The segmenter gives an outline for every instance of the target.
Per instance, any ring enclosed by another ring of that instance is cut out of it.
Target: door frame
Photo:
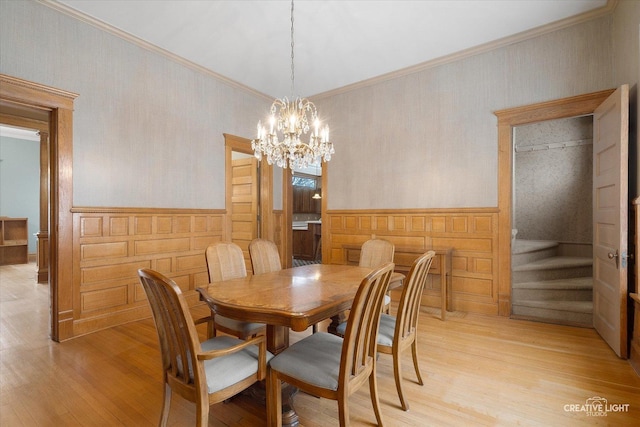
[[[28,110],[35,110],[49,113],[49,153],[49,267],[51,339],[55,341],[63,341],[73,337],[73,301],[72,288],[73,256],[72,252],[73,242],[73,220],[72,216],[73,198],[72,186],[73,164],[72,150],[73,142],[72,134],[73,104],[77,94],[2,74],[0,74],[0,103],[5,106],[14,106]]]
[[[511,313],[511,240],[512,218],[512,184],[513,162],[512,157],[513,129],[518,126],[545,121],[593,114],[596,108],[613,93],[615,88],[602,91],[535,104],[496,111],[498,131],[498,242],[499,249],[498,270],[498,309],[499,315],[508,317]]]

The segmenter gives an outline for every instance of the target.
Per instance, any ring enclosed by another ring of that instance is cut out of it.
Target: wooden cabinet
[[[18,218],[0,217],[0,265],[19,264],[28,263],[28,239],[27,218]]]
[[[293,186],[293,213],[314,213],[321,214],[321,199],[313,199],[313,195],[315,194],[316,190],[310,188]]]
[[[307,230],[293,230],[293,257],[297,259],[312,260],[313,258],[313,235]]]
[[[319,256],[319,247],[321,236],[321,224],[315,223],[308,223],[308,230],[293,230],[293,257],[297,259],[310,260],[316,260]]]

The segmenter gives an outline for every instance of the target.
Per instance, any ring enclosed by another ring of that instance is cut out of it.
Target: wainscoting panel
[[[346,211],[327,211],[322,222],[328,224],[327,246],[323,251],[323,262],[335,264],[358,264],[359,248],[366,240],[374,237],[387,239],[396,245],[395,257],[396,270],[406,274],[418,254],[432,248],[452,248],[452,275],[449,292],[449,309],[455,310],[498,315],[498,213],[496,208],[482,208],[474,209],[458,209],[418,210],[414,209],[374,211],[368,210]],[[423,295],[423,305],[441,307],[441,278],[437,259],[432,265],[430,278]]]
[[[74,299],[73,320],[73,335],[77,336],[116,325],[150,316],[150,312],[144,291],[138,280],[137,270],[141,268],[152,268],[173,279],[183,291],[190,305],[199,304],[195,288],[209,283],[204,253],[207,246],[212,242],[223,240],[225,219],[224,211],[166,209],[104,208],[74,208],[73,213],[73,255],[74,259],[73,290]]]

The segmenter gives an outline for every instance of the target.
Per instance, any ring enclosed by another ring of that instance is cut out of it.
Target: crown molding
[[[409,75],[474,56],[540,36],[607,15],[612,13],[620,0],[608,0],[605,6],[577,15],[557,21],[474,47],[408,67],[345,86],[308,97],[314,101],[334,96]]]
[[[308,97],[310,99],[317,100],[330,97],[423,71],[432,68],[460,60],[536,37],[594,19],[612,13],[620,0],[608,0],[606,5],[600,8],[500,39],[471,48],[388,73]],[[214,78],[232,87],[242,90],[269,101],[274,98],[220,74],[214,72],[193,62],[165,50],[129,33],[116,28],[102,21],[85,14],[54,0],[35,0],[50,8],[93,26],[145,49],[162,55],[179,64]]]
[[[162,55],[175,62],[206,75],[214,78],[230,86],[247,92],[270,101],[272,101],[272,97],[240,83],[234,80],[212,71],[195,63],[177,55],[167,50],[152,44],[132,34],[114,27],[102,21],[74,9],[68,6],[53,0],[35,0],[39,3],[104,31],[149,51]]]

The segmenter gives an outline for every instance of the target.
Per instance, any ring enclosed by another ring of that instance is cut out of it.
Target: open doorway
[[[40,225],[40,179],[41,175],[40,166],[40,146],[41,138],[37,129],[14,126],[9,126],[0,122],[0,216],[3,220],[2,234],[0,238],[0,265],[35,263],[38,245],[37,236],[41,234]],[[34,274],[40,283],[48,282],[46,274],[43,281],[38,273],[38,268],[34,266]]]
[[[322,206],[322,166],[320,161],[302,169],[294,169],[291,177],[292,193],[292,241],[293,267],[322,262],[321,234],[322,220],[321,212]]]
[[[589,327],[593,327],[593,252],[592,248],[593,232],[592,208],[593,138],[593,115],[545,121],[518,126],[513,129],[513,146],[512,267],[512,317],[528,319],[552,323]]]

